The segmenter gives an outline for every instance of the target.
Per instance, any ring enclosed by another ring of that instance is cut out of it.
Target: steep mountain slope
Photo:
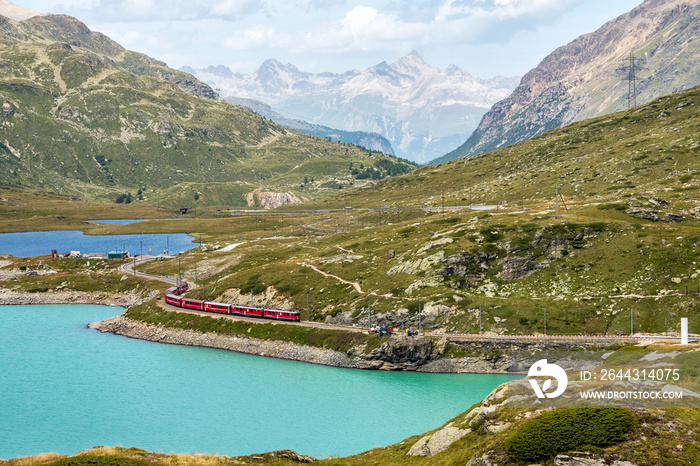
[[[478,128],[464,144],[454,151],[433,161],[438,163],[484,152],[525,140],[569,123],[621,110],[628,107],[629,74],[624,69],[629,66],[630,53],[640,60],[636,76],[637,104],[648,102],[657,97],[700,84],[700,75],[696,72],[700,64],[700,0],[646,0],[642,5],[603,26],[596,32],[582,36],[571,43],[556,50],[525,76],[516,90],[507,98],[497,103],[483,118]]]
[[[249,75],[233,74],[228,68],[221,66],[198,70],[183,68],[202,80],[221,89],[223,95],[260,100],[286,116],[349,131],[377,132],[388,139],[399,156],[420,162],[425,162],[456,147],[473,131],[479,120],[493,103],[506,96],[517,85],[517,79],[497,77],[490,80],[477,79],[453,65],[444,70],[426,64],[416,51],[390,65],[385,62],[364,70],[354,70],[339,74],[328,73],[314,74],[302,71],[293,65],[271,60],[265,61],[255,73]]]
[[[276,112],[268,105],[262,102],[252,99],[247,99],[232,97],[227,97],[225,100],[234,104],[246,107],[282,126],[316,136],[333,140],[357,145],[372,151],[377,151],[385,154],[394,155],[394,152],[390,142],[378,133],[371,133],[360,131],[345,131],[336,129],[321,125],[312,124],[302,120],[287,118]]]
[[[529,203],[546,202],[554,207],[555,185],[561,185],[559,192],[565,197],[567,203],[606,202],[647,198],[658,195],[682,205],[682,209],[699,206],[700,142],[697,131],[700,124],[700,85],[691,89],[662,97],[633,109],[570,124],[526,141],[493,151],[434,166],[422,167],[405,176],[387,180],[369,189],[347,194],[342,201],[354,205],[376,205],[380,203],[390,206],[440,205],[444,194],[444,205],[495,204],[518,206]]]
[[[217,100],[212,90],[189,75],[143,55],[127,51],[104,35],[92,32],[76,19],[65,16],[49,15],[18,21],[2,18],[0,25],[0,103],[0,185],[42,188],[79,194],[84,197],[111,196],[116,192],[141,188],[148,198],[169,204],[186,192],[190,200],[245,205],[243,194],[257,189],[300,190],[313,196],[354,183],[352,161],[372,167],[383,160],[386,166],[399,173],[412,167],[359,149],[286,130],[245,109]],[[201,183],[196,187],[176,187],[185,183]]]

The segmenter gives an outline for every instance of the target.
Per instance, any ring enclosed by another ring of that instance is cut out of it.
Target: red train
[[[197,300],[184,297],[180,295],[188,290],[188,285],[185,284],[178,287],[171,287],[165,291],[165,302],[171,305],[184,308],[203,311],[219,313],[288,321],[300,321],[300,311],[273,309],[235,304],[220,303]]]

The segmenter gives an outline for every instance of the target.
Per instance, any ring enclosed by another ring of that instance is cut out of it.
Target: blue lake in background
[[[146,221],[152,219],[103,219],[101,220],[87,220],[84,222],[89,223],[108,224],[117,225],[126,225]]]
[[[66,455],[98,445],[136,447],[159,452],[193,452],[241,455],[290,448],[300,453],[323,457],[330,455],[347,455],[390,444],[435,428],[487,396],[498,385],[519,376],[459,374],[431,374],[351,370],[239,354],[219,350],[158,344],[87,330],[86,324],[122,313],[121,308],[83,305],[31,305],[23,306],[0,306],[0,407],[0,459],[53,451]]]
[[[132,256],[140,254],[142,249],[144,254],[158,255],[163,253],[165,249],[169,246],[169,254],[175,254],[196,247],[198,243],[193,243],[194,238],[184,233],[160,234],[95,235],[86,235],[79,231],[69,230],[71,231],[48,231],[38,232],[4,233],[0,234],[0,254],[11,254],[17,257],[23,257],[52,254],[50,250],[55,249],[60,253],[67,253],[71,251],[79,251],[84,254],[93,253],[106,253],[112,251],[129,251]]]
[[[91,223],[105,224],[120,225],[126,225],[141,222],[152,220],[157,221],[184,220],[180,218],[161,218],[159,219],[111,219],[91,220],[87,220],[84,222]]]

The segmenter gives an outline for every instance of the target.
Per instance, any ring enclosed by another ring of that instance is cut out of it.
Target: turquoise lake
[[[191,242],[196,239],[184,233],[162,234],[91,235],[84,235],[81,231],[72,230],[68,231],[50,231],[7,233],[0,233],[0,254],[11,254],[17,257],[24,257],[51,254],[51,250],[55,249],[60,253],[68,253],[72,251],[79,251],[84,254],[91,253],[107,253],[111,251],[129,251],[133,257],[141,253],[155,255],[161,254],[169,247],[169,254],[175,254],[195,247],[199,244]]]
[[[312,456],[349,455],[378,446],[384,446],[437,427],[485,397],[495,387],[518,376],[496,375],[460,375],[401,373],[351,370],[245,355],[218,350],[157,344],[103,333],[85,328],[88,323],[121,314],[121,308],[83,305],[46,305],[42,306],[0,306],[0,458],[6,459],[52,451],[67,455],[98,445],[136,447],[159,452],[193,452],[241,455],[288,448]]]

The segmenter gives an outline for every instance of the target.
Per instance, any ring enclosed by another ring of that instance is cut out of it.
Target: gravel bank
[[[431,339],[408,340],[397,338],[389,340],[366,355],[361,348],[354,348],[348,353],[276,340],[263,340],[240,335],[227,335],[216,333],[205,333],[195,330],[171,328],[140,322],[121,315],[109,319],[89,324],[89,328],[137,339],[161,343],[222,349],[247,354],[319,364],[334,367],[377,370],[408,371],[439,373],[523,373],[531,363],[525,365],[522,357],[502,357],[495,361],[491,358],[481,357],[457,358],[444,358],[435,348]],[[424,357],[416,361],[422,351]]]
[[[121,315],[106,320],[88,324],[89,328],[137,339],[162,343],[222,349],[248,354],[313,363],[336,367],[353,368],[372,368],[370,364],[365,361],[357,361],[340,352],[296,344],[291,342],[262,340],[243,336],[235,336],[212,333],[204,333],[193,330],[166,328],[132,320]]]
[[[95,293],[65,290],[50,291],[33,293],[29,292],[15,291],[4,289],[0,289],[0,305],[50,304],[91,304],[117,306],[130,307],[143,301],[144,297],[140,295],[132,294],[100,292]]]

